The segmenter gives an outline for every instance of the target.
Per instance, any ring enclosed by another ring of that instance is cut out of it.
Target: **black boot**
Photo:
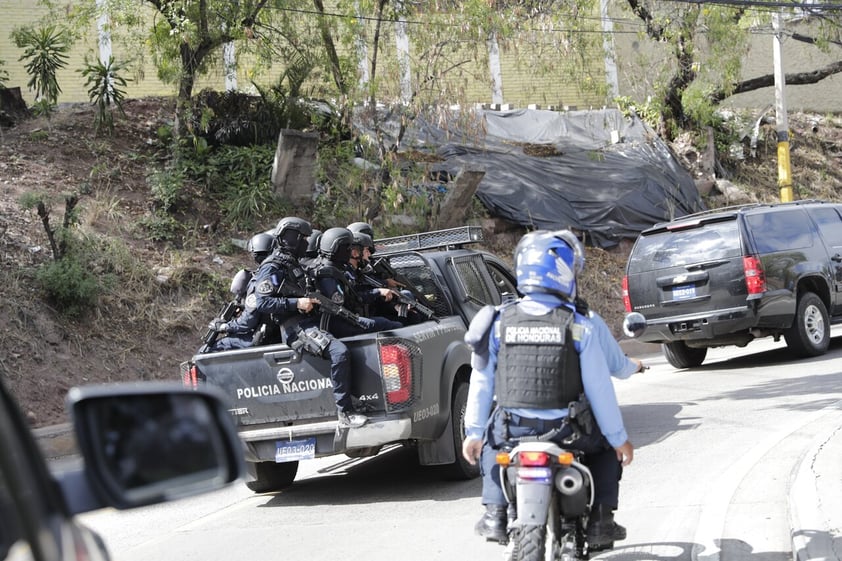
[[[507,524],[506,505],[499,505],[487,504],[485,513],[475,526],[475,532],[479,535],[486,538],[487,541],[497,541],[504,544],[507,540],[507,534],[506,530]]]
[[[626,529],[622,526],[614,522],[612,508],[598,503],[591,511],[587,531],[587,540],[590,551],[599,551],[612,549],[615,541],[625,540],[626,536]]]

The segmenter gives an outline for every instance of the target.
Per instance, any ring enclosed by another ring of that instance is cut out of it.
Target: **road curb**
[[[36,440],[45,458],[49,460],[54,460],[76,455],[78,454],[78,448],[73,429],[70,423],[54,425],[38,428],[33,430]]]
[[[822,477],[820,455],[829,454],[835,457],[842,448],[842,421],[837,414],[814,438],[793,471],[790,482],[790,489],[788,499],[793,561],[838,561],[839,557],[834,548],[834,536],[828,522],[827,515],[821,507],[822,501],[838,501],[841,497],[829,496],[818,489]],[[824,474],[825,478],[837,474]]]

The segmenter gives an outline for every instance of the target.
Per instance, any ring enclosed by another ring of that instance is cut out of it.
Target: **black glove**
[[[370,318],[360,316],[358,320],[358,325],[363,329],[367,331],[373,329],[375,325],[375,321]]]

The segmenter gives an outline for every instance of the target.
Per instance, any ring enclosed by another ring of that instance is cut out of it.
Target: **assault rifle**
[[[219,323],[230,321],[235,315],[241,311],[241,305],[239,300],[232,300],[226,303],[214,319],[213,324],[215,325]],[[202,338],[204,344],[197,353],[202,354],[207,353],[217,340],[219,333],[216,329],[209,327]]]
[[[407,295],[400,291],[395,290],[391,290],[394,299],[395,299],[400,303],[402,307],[406,306],[414,309],[428,320],[433,320],[438,323],[441,320],[435,315],[435,311],[431,308],[419,302],[415,299]],[[406,312],[399,314],[405,317]]]
[[[425,295],[416,288],[409,279],[397,271],[391,266],[386,257],[375,258],[370,264],[371,269],[381,277],[387,279],[393,279],[401,285],[401,287],[409,291],[420,305],[429,308],[429,303]],[[375,286],[382,287],[386,287],[383,282],[366,275],[368,281],[372,281]]]
[[[310,298],[318,301],[321,310],[331,315],[337,316],[357,325],[363,329],[367,329],[371,326],[360,316],[341,305],[334,302],[330,299],[319,292],[311,290],[309,290],[302,296],[305,298]]]
[[[438,323],[441,320],[435,315],[435,311],[431,308],[413,298],[408,296],[399,290],[389,289],[393,296],[400,304],[401,308],[410,307],[415,309],[428,320],[433,320]],[[366,283],[379,288],[387,288],[386,283],[376,278],[362,272],[362,278]],[[401,317],[406,317],[405,309],[403,309],[397,314]]]

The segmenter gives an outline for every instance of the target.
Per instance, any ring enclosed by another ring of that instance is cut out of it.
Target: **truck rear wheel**
[[[682,340],[669,343],[663,343],[662,348],[663,352],[669,363],[676,368],[690,368],[700,366],[703,362],[706,356],[707,348],[696,348],[688,347]]]
[[[446,479],[467,480],[480,476],[479,465],[471,465],[462,455],[462,446],[465,439],[465,415],[468,393],[468,383],[460,382],[454,389],[451,406],[451,414],[454,446],[456,460],[451,464],[442,466]]]
[[[263,493],[283,490],[291,485],[296,477],[299,461],[281,463],[269,462],[256,462],[258,463],[247,462],[247,472],[256,479],[255,480],[246,482],[246,486],[255,493]]]
[[[827,351],[830,339],[830,327],[827,310],[823,302],[815,293],[805,292],[798,297],[796,312],[793,324],[784,334],[787,345],[797,355],[803,357],[819,356]]]

